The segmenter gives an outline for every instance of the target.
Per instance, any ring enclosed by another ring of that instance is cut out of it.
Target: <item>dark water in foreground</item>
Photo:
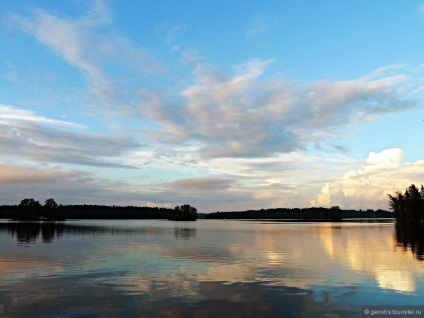
[[[412,249],[408,237],[410,231],[397,228],[391,223],[264,223],[257,221],[200,220],[196,222],[148,221],[76,221],[58,225],[14,224],[0,223],[0,317],[248,317],[362,317],[361,305],[424,305],[424,263],[422,259],[422,234],[413,232],[412,237],[418,237],[418,242],[412,240]]]

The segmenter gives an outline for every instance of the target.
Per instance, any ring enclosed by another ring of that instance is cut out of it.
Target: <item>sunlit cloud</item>
[[[384,208],[388,208],[388,199],[387,194],[392,194],[396,191],[402,191],[409,185],[413,183],[419,186],[423,180],[424,174],[424,161],[420,160],[415,162],[404,162],[404,152],[398,148],[384,150],[378,153],[372,151],[359,169],[346,171],[340,179],[326,184],[318,195],[316,199],[310,203],[314,206],[326,206],[339,205],[340,207],[354,209],[366,209],[371,208],[375,209]]]
[[[48,182],[53,180],[56,178],[55,174],[56,170],[41,170],[28,167],[24,167],[15,165],[8,163],[0,163],[0,184],[22,183],[21,182],[27,183]]]

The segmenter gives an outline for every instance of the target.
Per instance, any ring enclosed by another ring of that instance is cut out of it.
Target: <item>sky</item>
[[[104,204],[170,207],[187,203],[204,212],[286,207],[337,206],[346,209],[388,209],[387,194],[424,181],[424,153],[423,148],[424,120],[424,2],[410,0],[308,1],[221,1],[171,0],[143,1],[115,0],[23,1],[3,0],[0,6],[0,204],[17,204],[24,198],[34,198],[42,203],[51,196],[60,204]]]

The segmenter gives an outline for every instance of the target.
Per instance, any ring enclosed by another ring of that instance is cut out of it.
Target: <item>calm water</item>
[[[424,305],[424,266],[422,248],[422,234],[397,228],[391,223],[269,223],[256,221],[200,220],[196,222],[148,221],[73,221],[60,225],[14,224],[0,223],[0,316],[13,317],[253,317],[362,317],[361,305]]]

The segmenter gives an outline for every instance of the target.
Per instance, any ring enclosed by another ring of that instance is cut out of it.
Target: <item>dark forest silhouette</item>
[[[398,190],[393,196],[389,194],[389,201],[390,209],[392,210],[397,221],[402,222],[413,222],[422,223],[424,220],[424,187],[422,184],[420,190],[412,183],[405,191],[403,194]]]
[[[195,221],[197,218],[197,209],[187,204],[179,206],[176,206],[174,210],[171,214],[169,218],[170,220],[181,221]]]
[[[287,220],[291,219],[295,220],[314,221],[323,221],[327,220],[334,221],[339,221],[350,218],[393,218],[393,213],[385,210],[368,210],[364,211],[350,210],[343,210],[336,206],[330,208],[316,207],[299,209],[301,208],[278,208],[272,209],[252,210],[236,212],[216,212],[205,215],[205,219],[278,219]]]
[[[390,208],[393,212],[396,219],[395,229],[396,243],[398,247],[402,247],[406,252],[409,248],[418,260],[424,260],[424,187],[422,184],[420,190],[412,183],[405,191],[404,193],[398,191],[393,195],[388,194]]]
[[[52,198],[45,201],[45,205],[43,206],[32,198],[28,199],[23,199],[20,204],[16,206],[12,205],[6,205],[0,206],[0,218],[9,219],[15,221],[63,221],[67,219],[165,219],[181,221],[192,221],[197,219],[198,214],[196,208],[187,204],[175,207],[175,209],[171,209],[154,207],[139,207],[129,206],[123,207],[119,206],[89,205],[58,205]]]
[[[38,201],[36,201],[32,198],[28,199],[23,199],[17,207],[8,207],[11,214],[9,217],[13,220],[26,221],[35,221],[39,220],[56,221],[61,221],[65,219],[63,211],[55,201],[53,198],[47,199],[43,207]]]
[[[152,207],[118,206],[94,205],[59,205],[52,198],[45,201],[44,207],[37,201],[31,198],[22,200],[19,205],[6,205],[0,206],[0,218],[5,219],[10,219],[16,221],[62,221],[68,219],[165,219],[181,221],[189,221],[196,220],[199,216],[196,208],[187,204],[175,207],[175,209]],[[392,218],[397,214],[383,210],[343,210],[336,206],[329,208],[317,207],[298,209],[300,208],[282,208],[253,210],[233,212],[217,212],[200,215],[206,219],[277,219],[286,220],[290,219],[308,221],[340,221],[351,218]]]

